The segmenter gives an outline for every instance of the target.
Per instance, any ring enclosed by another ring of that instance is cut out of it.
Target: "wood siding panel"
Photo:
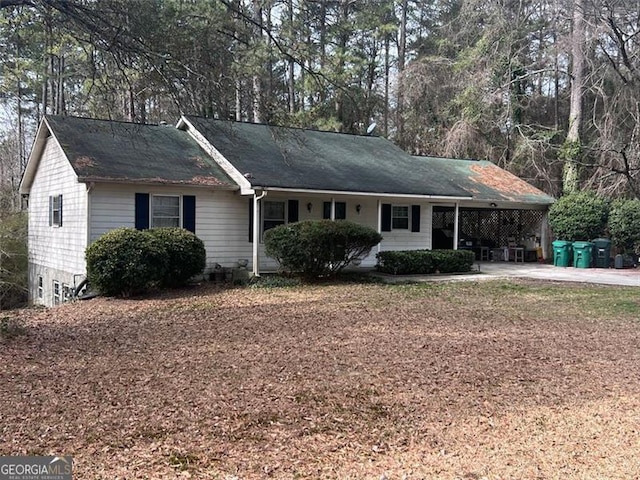
[[[87,200],[86,185],[77,181],[77,177],[71,166],[53,138],[48,138],[33,182],[29,198],[29,262],[45,267],[72,274],[85,274],[84,254],[87,243]],[[64,214],[61,227],[49,226],[49,196],[63,194]]]

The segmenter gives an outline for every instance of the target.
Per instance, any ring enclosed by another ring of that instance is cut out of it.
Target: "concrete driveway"
[[[492,278],[503,278],[514,277],[561,281],[589,283],[640,287],[640,269],[602,269],[598,268],[582,269],[571,267],[555,267],[551,265],[532,263],[490,262],[477,262],[475,266],[480,270],[481,277]]]
[[[544,280],[573,282],[640,287],[640,269],[580,269],[571,267],[563,268],[545,264],[533,263],[491,262],[476,262],[471,273],[467,274],[401,275],[397,276],[372,272],[371,274],[388,283],[457,281],[474,281],[507,278],[526,278]]]

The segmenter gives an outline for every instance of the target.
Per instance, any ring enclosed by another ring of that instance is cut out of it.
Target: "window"
[[[44,295],[43,277],[42,276],[38,276],[38,280],[37,295],[38,299],[43,299]]]
[[[263,232],[275,227],[281,225],[285,224],[285,202],[273,201],[264,201],[263,210]]]
[[[409,206],[392,206],[392,229],[409,229]]]
[[[335,207],[334,218],[336,220],[342,220],[346,219],[346,202],[334,202]],[[323,219],[331,219],[331,202],[323,202]]]
[[[151,228],[166,227],[180,227],[180,196],[166,196],[154,195],[152,198]]]
[[[51,226],[58,227],[62,226],[62,195],[56,195],[54,196],[49,196],[49,225]]]
[[[63,283],[62,286],[62,301],[65,302],[69,301],[71,298],[71,290],[68,284]]]
[[[54,279],[53,284],[53,304],[56,305],[60,304],[61,299],[61,295],[60,282]]]

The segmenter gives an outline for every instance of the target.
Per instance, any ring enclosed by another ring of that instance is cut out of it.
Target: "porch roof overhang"
[[[268,187],[264,187],[254,186],[254,190],[297,194],[314,195],[349,196],[371,197],[378,198],[395,198],[418,199],[459,202],[462,201],[472,201],[472,196],[453,196],[408,194],[400,193],[375,192],[357,191],[327,190],[308,189],[300,188]]]

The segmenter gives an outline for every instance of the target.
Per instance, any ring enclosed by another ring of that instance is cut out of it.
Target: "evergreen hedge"
[[[605,232],[609,210],[609,201],[592,192],[586,191],[570,194],[562,197],[551,206],[549,213],[549,222],[555,237],[560,240],[572,241],[589,240],[602,236]]]
[[[382,236],[375,230],[369,227],[345,220],[334,221],[328,220],[306,220],[276,227],[265,232],[264,239],[266,254],[276,259],[283,270],[310,278],[335,275],[356,259],[361,259],[368,255],[372,248],[382,240]]]
[[[128,296],[158,286],[177,286],[184,285],[188,279],[204,270],[206,253],[202,241],[190,232],[177,228],[155,229],[142,231],[131,228],[119,228],[106,233],[91,244],[86,251],[87,271],[90,284],[103,294],[113,296],[117,295]]]
[[[472,251],[464,250],[405,250],[401,251],[387,251],[379,252],[376,256],[378,261],[376,269],[381,272],[397,275],[416,274],[451,273],[466,272],[470,271],[475,259],[475,255]]]
[[[634,252],[640,255],[640,199],[634,199],[632,200],[618,200],[613,203],[609,216],[608,228],[612,241],[614,245],[623,249],[628,253]]]

